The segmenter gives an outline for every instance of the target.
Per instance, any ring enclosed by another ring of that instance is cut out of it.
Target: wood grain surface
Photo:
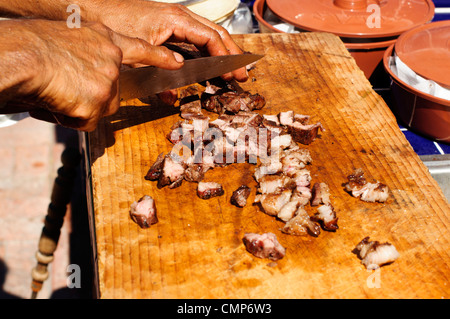
[[[312,116],[311,122],[320,121],[326,130],[308,147],[314,160],[309,167],[313,182],[327,182],[331,191],[331,199],[339,218],[339,229],[335,232],[322,231],[319,237],[299,237],[280,233],[282,222],[261,212],[253,204],[239,209],[229,203],[231,192],[243,183],[253,188],[249,201],[254,201],[256,183],[252,177],[255,166],[250,164],[235,164],[209,171],[204,180],[221,182],[225,190],[224,196],[203,200],[196,196],[196,184],[185,182],[177,189],[157,189],[156,184],[143,178],[159,153],[169,151],[172,146],[165,136],[172,124],[179,120],[179,108],[162,104],[155,98],[124,102],[118,113],[102,121],[97,130],[86,136],[87,157],[90,170],[92,230],[98,277],[98,294],[101,298],[450,298],[450,206],[437,184],[398,128],[395,118],[381,97],[377,95],[338,37],[324,33],[298,34],[255,34],[234,36],[236,41],[244,50],[266,55],[249,74],[254,79],[241,84],[242,88],[264,96],[268,102],[260,114],[274,114],[288,110]],[[368,235],[373,240],[392,242],[400,253],[398,260],[375,271],[367,271],[352,251],[357,243]],[[363,168],[367,180],[379,180],[390,187],[390,199],[385,203],[366,203],[345,193],[342,184],[355,168]],[[287,251],[286,256],[275,263],[254,257],[245,250],[241,239],[246,232],[274,232]],[[129,218],[129,205],[145,194],[155,197],[159,222],[148,229],[142,229]],[[313,208],[306,207],[310,215],[315,212]]]

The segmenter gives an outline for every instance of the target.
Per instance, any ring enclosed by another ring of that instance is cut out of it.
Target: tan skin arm
[[[0,34],[0,69],[3,75],[0,79],[0,101],[8,104],[0,109],[1,113],[29,111],[31,115],[44,120],[54,120],[62,125],[86,131],[94,130],[100,118],[115,113],[119,108],[118,85],[117,80],[121,63],[129,63],[154,64],[154,47],[142,40],[123,36],[98,23],[90,23],[79,29],[68,29],[65,22],[32,19],[23,21],[16,20],[0,21],[0,29],[9,31]],[[173,52],[167,49],[160,48],[160,54],[166,54],[164,61],[166,67],[175,69],[184,62],[178,62]],[[34,100],[38,103],[29,103]]]
[[[94,130],[99,119],[116,112],[119,105],[117,82],[120,64],[139,64],[152,65],[169,69],[178,69],[184,64],[181,56],[160,45],[167,41],[185,41],[205,49],[212,55],[218,55],[242,53],[226,30],[191,12],[183,6],[136,0],[81,0],[77,3],[81,9],[82,21],[96,21],[101,23],[83,22],[80,29],[69,29],[65,22],[68,15],[65,8],[73,1],[57,0],[38,1],[22,0],[0,0],[0,12],[15,16],[23,16],[64,21],[24,20],[0,21],[2,31],[8,28],[12,31],[0,34],[0,52],[1,60],[0,71],[6,75],[0,82],[0,105],[7,101],[7,107],[0,108],[0,113],[18,112],[28,110],[31,115],[44,120],[54,120],[63,125],[86,131]],[[245,82],[248,78],[244,67],[229,74],[223,75],[225,79],[234,79]],[[30,101],[38,101],[42,104],[26,103]]]

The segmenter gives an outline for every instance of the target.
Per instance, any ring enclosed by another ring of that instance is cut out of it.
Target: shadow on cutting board
[[[145,99],[141,99],[142,104],[138,105],[125,105],[120,107],[117,113],[105,118],[99,122],[98,128],[90,134],[97,134],[101,135],[102,139],[94,139],[102,142],[102,145],[95,145],[95,147],[91,147],[91,149],[96,151],[91,152],[91,164],[95,163],[96,160],[104,154],[105,149],[110,147],[115,144],[114,132],[145,123],[153,121],[169,116],[180,113],[180,108],[176,106],[165,104],[156,97],[150,97]]]

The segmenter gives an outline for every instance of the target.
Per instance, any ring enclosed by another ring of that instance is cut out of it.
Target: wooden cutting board
[[[225,190],[224,196],[207,200],[196,197],[196,184],[185,182],[177,189],[157,189],[156,184],[143,178],[159,153],[169,151],[172,146],[165,136],[171,125],[180,119],[178,107],[163,105],[156,99],[126,101],[116,115],[102,121],[97,130],[85,136],[91,191],[91,222],[97,270],[98,296],[102,298],[444,298],[450,297],[450,206],[439,187],[402,134],[392,113],[381,97],[377,95],[338,37],[324,33],[305,33],[301,34],[256,34],[235,36],[235,40],[244,50],[266,55],[250,73],[251,79],[241,87],[264,96],[267,103],[261,114],[274,114],[288,110],[312,116],[311,122],[321,121],[326,131],[308,147],[314,161],[309,167],[314,182],[327,182],[331,190],[331,199],[339,218],[337,232],[322,231],[319,237],[300,237],[282,234],[279,230],[283,223],[261,212],[253,204],[239,209],[229,203],[231,192],[244,183],[254,188],[250,200],[254,199],[256,184],[252,177],[255,166],[250,164],[234,164],[224,168],[216,168],[206,174],[206,180],[222,182]],[[391,242],[401,254],[398,260],[375,271],[367,271],[352,251],[357,243],[367,236],[374,240]],[[355,168],[362,168],[368,180],[378,180],[388,185],[392,194],[386,203],[367,203],[352,197],[343,190],[342,184]],[[245,232],[274,232],[287,251],[285,258],[275,263],[254,257],[245,250],[242,239]],[[148,229],[141,229],[129,217],[130,204],[146,193],[156,199],[159,222]],[[307,211],[312,215],[315,211],[308,206]]]

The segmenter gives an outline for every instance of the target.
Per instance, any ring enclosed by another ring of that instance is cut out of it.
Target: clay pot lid
[[[432,80],[445,87],[450,89],[450,20],[429,23],[415,28],[403,34],[399,37],[395,46],[395,51],[399,58],[404,63],[417,74],[427,79]]]
[[[431,21],[434,15],[435,6],[431,0],[415,0],[411,1],[397,0],[283,0],[267,0],[268,8],[281,19],[303,30],[329,32],[342,37],[363,37],[368,38],[396,36],[414,27]]]

